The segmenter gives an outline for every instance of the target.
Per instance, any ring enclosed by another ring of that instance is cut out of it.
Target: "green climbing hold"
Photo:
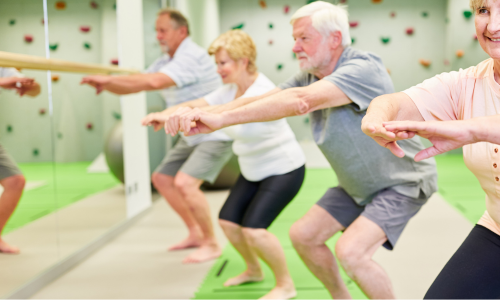
[[[241,23],[237,25],[232,27],[233,30],[240,29],[242,29],[244,27],[244,23]]]
[[[8,132],[12,132],[13,131],[13,127],[11,125],[7,125],[7,129],[6,127],[7,131]]]
[[[297,59],[297,57],[296,53],[292,51],[292,57],[293,59]]]
[[[272,23],[268,23],[270,24],[268,25],[270,29],[274,29],[272,28],[274,27]]]
[[[278,64],[277,66],[277,70],[279,70],[283,69],[283,64]]]
[[[390,38],[388,37],[382,37],[381,39],[382,43],[387,44],[390,42]]]
[[[318,0],[308,0],[307,3],[308,4],[309,4]]]
[[[308,117],[304,118],[304,122],[305,124],[309,124],[310,123],[310,119],[311,118]]]
[[[117,8],[117,6],[115,2],[113,5],[113,9],[116,10]]]
[[[355,38],[351,38],[351,44],[353,44],[357,41],[356,40]]]
[[[35,148],[34,150],[33,148],[33,154],[34,156],[38,156],[39,154],[39,150]]]
[[[426,18],[427,17],[429,16],[429,13],[425,11],[423,12],[422,13],[422,17]]]
[[[63,134],[60,132],[58,132],[57,137],[58,139],[62,139],[63,138]]]
[[[12,25],[10,26],[15,25],[16,21],[15,19],[11,19],[9,22],[9,25]]]
[[[445,23],[448,24],[449,22],[449,18],[447,18],[449,17],[445,18]]]
[[[470,19],[472,15],[472,11],[468,10],[464,10],[466,11],[463,11],[463,14],[466,19]]]
[[[54,44],[50,44],[49,46],[50,50],[54,51],[57,50],[58,46],[58,44],[56,43]]]
[[[84,48],[89,49],[91,49],[91,44],[87,42],[84,43]]]
[[[121,120],[121,114],[117,112],[113,112],[112,114],[115,119],[117,120]]]

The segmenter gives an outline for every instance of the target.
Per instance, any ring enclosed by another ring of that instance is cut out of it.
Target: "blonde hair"
[[[237,29],[228,31],[220,35],[209,47],[208,52],[210,55],[214,55],[216,53],[221,49],[225,49],[230,57],[234,60],[238,60],[244,58],[248,58],[248,63],[247,70],[249,73],[253,73],[257,71],[256,62],[255,64],[257,54],[255,45],[251,37],[247,34],[241,30]]]
[[[164,8],[159,10],[158,15],[159,16],[164,15],[168,15],[173,23],[174,23],[176,29],[180,27],[186,27],[188,36],[190,34],[189,25],[188,21],[181,12],[172,8]]]

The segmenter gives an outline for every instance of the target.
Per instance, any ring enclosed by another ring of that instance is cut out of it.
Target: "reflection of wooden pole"
[[[41,57],[5,52],[0,51],[0,67],[12,67],[26,69],[46,70],[68,72],[79,73],[102,74],[109,74],[113,73],[124,74],[131,74],[140,73],[138,70],[121,68],[112,66],[105,66],[98,64],[94,64],[80,63],[62,60],[52,59],[48,59]]]

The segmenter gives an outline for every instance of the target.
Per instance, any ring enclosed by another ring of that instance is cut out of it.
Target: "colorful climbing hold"
[[[450,61],[447,59],[446,58],[443,62],[445,66],[446,64],[446,66],[450,65]]]
[[[290,10],[290,6],[289,5],[285,5],[284,8],[284,13],[287,14],[288,14]]]
[[[87,131],[88,130],[92,130],[94,126],[93,125],[93,124],[89,122],[89,123],[86,124]]]
[[[308,0],[307,3],[308,4],[313,3],[311,2],[315,2],[318,0]]]
[[[260,7],[264,9],[268,8],[267,7],[267,4],[265,0],[260,0],[259,3]]]
[[[310,118],[309,117],[305,117],[304,119],[304,123],[307,124],[311,123],[310,122]]]
[[[359,22],[357,21],[353,21],[349,22],[350,27],[352,28],[356,28],[359,24]]]
[[[273,45],[273,40],[269,40],[268,43],[269,45]]]
[[[94,1],[91,1],[90,3],[90,7],[94,9],[97,9],[98,7],[98,3]]]
[[[244,27],[244,23],[241,23],[237,25],[232,27],[233,30],[238,29],[242,29]]]
[[[409,35],[413,35],[414,33],[414,28],[410,27],[406,29],[406,34]]]
[[[269,23],[269,25],[268,25],[270,29],[273,29],[274,26],[273,23]]]
[[[424,59],[420,59],[419,62],[422,66],[427,67],[429,67],[431,65],[431,61],[429,60]]]
[[[422,12],[422,17],[426,18],[427,16],[428,18],[429,14],[427,11],[423,11],[425,12]]]
[[[116,59],[111,59],[110,63],[114,65],[118,65],[119,64],[119,60],[115,58]]]
[[[62,1],[57,1],[55,4],[55,8],[58,10],[62,10],[66,9],[66,2]]]
[[[7,125],[6,129],[8,133],[9,132],[12,132],[13,131],[13,127],[11,125]]]
[[[25,42],[29,43],[33,42],[33,36],[28,34],[24,36],[24,38]]]
[[[11,19],[9,22],[9,25],[13,26],[14,24],[15,26],[16,20],[15,19]]]
[[[381,37],[381,40],[383,44],[388,44],[390,41],[390,37]]]
[[[63,138],[63,134],[60,132],[58,132],[57,135],[58,139],[62,139]]]
[[[33,152],[33,156],[38,156],[40,152],[36,147],[35,150],[34,148],[32,154]]]
[[[391,18],[395,18],[396,16],[396,12],[391,12],[390,15]]]
[[[113,111],[112,116],[113,114],[113,117],[117,120],[121,120],[121,114],[117,112]]]
[[[84,48],[89,49],[91,49],[91,44],[88,42],[86,42],[83,44]]]
[[[54,51],[57,50],[58,46],[58,43],[54,43],[56,44],[49,44],[49,46],[50,50]]]
[[[284,66],[282,65],[284,64],[278,64],[277,66],[277,70],[282,70]]]
[[[52,82],[58,82],[60,78],[60,76],[56,74],[53,74],[51,77]]]
[[[292,51],[292,57],[293,59],[297,59],[297,57],[296,53]]]
[[[347,0],[340,0],[339,2],[340,4],[344,4],[347,3]]]
[[[383,0],[371,0],[372,3],[377,4],[382,3]]]
[[[388,74],[391,75],[391,70],[388,68],[386,68]]]
[[[351,44],[353,44],[357,41],[356,40],[353,36],[351,39]]]
[[[473,13],[471,13],[473,12],[469,10],[465,10],[464,9],[463,14],[466,19],[470,19]]]
[[[116,10],[117,9],[117,5],[115,2],[113,5],[113,9]]]
[[[456,52],[456,56],[459,58],[463,57],[464,55],[464,51],[462,50],[457,50]]]
[[[90,31],[91,29],[91,27],[89,26],[80,26],[80,31],[86,33]]]
[[[41,115],[45,115],[46,111],[44,108],[40,108],[42,109],[39,109],[39,114]]]

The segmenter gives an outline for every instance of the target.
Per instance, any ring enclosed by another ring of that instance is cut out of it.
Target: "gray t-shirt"
[[[424,148],[418,137],[398,142],[406,155],[403,159],[393,155],[389,150],[379,146],[376,142],[361,131],[361,122],[371,101],[378,96],[394,92],[392,82],[380,58],[373,54],[348,47],[343,52],[332,74],[321,79],[333,83],[345,93],[354,103],[315,111],[310,114],[314,139],[334,170],[338,178],[340,186],[359,204],[369,203],[376,194],[383,189],[390,188],[397,192],[407,196],[417,198],[421,191],[428,197],[437,190],[437,173],[434,158],[419,162],[414,162],[414,155]],[[306,86],[319,80],[314,75],[304,72],[300,72],[295,76],[277,87],[283,89]]]

